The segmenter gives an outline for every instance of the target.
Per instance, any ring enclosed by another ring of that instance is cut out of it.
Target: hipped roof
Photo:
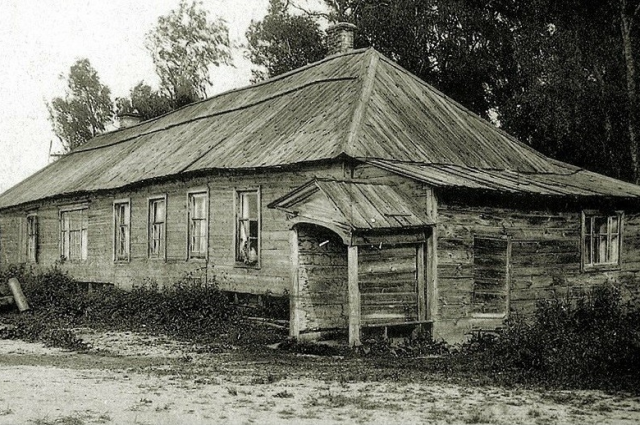
[[[543,176],[558,185],[586,171],[548,158],[513,138],[428,85],[373,49],[363,49],[337,55],[261,83],[224,93],[138,125],[100,135],[0,195],[0,209],[47,198],[121,188],[161,178],[211,170],[229,169],[236,170],[266,168],[333,159],[344,156],[361,160],[376,160],[436,167],[440,179],[473,188],[479,183],[473,179],[463,179],[448,170],[475,170],[508,172],[516,175]],[[596,180],[602,194],[615,197],[640,197],[640,187],[627,184],[621,191],[621,182],[588,172],[588,178]],[[556,195],[583,196],[585,191],[568,185]],[[512,185],[501,185],[498,179],[483,187],[493,190],[512,190]],[[525,193],[548,194],[546,190],[533,188]]]

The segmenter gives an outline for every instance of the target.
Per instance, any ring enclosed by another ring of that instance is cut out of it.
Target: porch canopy
[[[413,242],[424,242],[424,229],[436,223],[426,215],[426,208],[420,208],[390,185],[357,181],[343,181],[327,179],[314,179],[271,203],[268,207],[285,211],[292,222],[304,222],[327,227],[341,236],[346,245],[361,245],[371,243],[380,239],[381,235],[386,235],[391,243],[398,238],[414,238]]]
[[[314,179],[273,202],[268,206],[285,212],[292,225],[291,247],[292,251],[292,281],[291,336],[299,338],[301,333],[309,332],[309,317],[328,316],[327,312],[320,314],[318,309],[331,307],[320,305],[336,293],[328,293],[326,287],[314,296],[312,283],[304,268],[309,266],[299,249],[299,235],[297,224],[311,224],[329,229],[339,236],[347,247],[347,259],[344,278],[348,281],[348,310],[349,341],[351,345],[359,345],[361,326],[390,326],[421,323],[425,321],[425,311],[424,246],[427,239],[427,229],[436,223],[427,215],[426,207],[421,208],[409,197],[400,193],[393,185],[350,180]],[[386,288],[382,290],[377,287],[359,285],[359,280],[371,281],[372,273],[378,273],[374,277],[384,276]],[[329,241],[319,242],[305,248],[305,256],[309,249],[316,249]],[[317,309],[311,312],[305,310],[311,303]],[[341,280],[340,276],[331,278],[335,281]],[[333,265],[334,272],[339,268]]]

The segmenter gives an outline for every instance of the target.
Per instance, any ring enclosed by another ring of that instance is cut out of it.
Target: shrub
[[[637,368],[640,360],[640,335],[638,331],[638,312],[622,302],[617,289],[600,287],[586,293],[575,301],[561,298],[542,300],[538,303],[533,320],[528,321],[518,317],[510,321],[505,331],[496,338],[480,340],[476,338],[466,345],[463,354],[480,353],[484,364],[493,371],[508,373],[510,378],[571,387],[588,387],[617,385],[624,382],[638,381],[640,375]]]
[[[67,348],[80,345],[61,330],[66,327],[89,326],[99,328],[112,328],[158,332],[198,342],[213,342],[227,344],[259,344],[281,340],[282,334],[272,329],[264,329],[258,325],[244,320],[238,307],[229,302],[228,295],[219,290],[215,282],[205,284],[196,279],[185,278],[174,284],[160,289],[154,282],[146,282],[127,291],[110,286],[97,290],[88,291],[66,274],[56,269],[36,275],[23,267],[13,267],[0,274],[0,279],[10,276],[17,277],[32,308],[30,314],[15,316],[14,321],[19,324],[18,329],[11,336],[25,339],[58,342]],[[51,329],[59,329],[52,333]]]

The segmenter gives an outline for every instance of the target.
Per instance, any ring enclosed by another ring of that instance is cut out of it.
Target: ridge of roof
[[[363,122],[364,116],[368,107],[375,80],[380,54],[373,49],[369,48],[365,53],[365,59],[362,64],[360,72],[361,73],[362,83],[360,90],[360,94],[354,108],[351,124],[345,142],[342,149],[343,153],[348,154],[355,151],[354,145]]]

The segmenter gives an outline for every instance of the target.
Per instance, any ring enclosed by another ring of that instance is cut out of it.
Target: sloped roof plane
[[[344,238],[350,238],[352,232],[365,232],[395,229],[422,229],[434,224],[433,220],[426,215],[406,197],[399,193],[390,185],[357,181],[343,181],[328,179],[314,179],[269,204],[268,207],[282,210],[293,215],[298,219],[307,219],[311,222],[328,225],[337,230]]]
[[[168,176],[177,176],[192,172],[221,169],[254,169],[334,159],[344,155],[356,159],[411,164],[437,169],[440,178],[457,182],[466,188],[481,184],[478,179],[461,177],[458,172],[482,174],[482,178],[496,178],[496,171],[526,176],[540,176],[540,180],[560,185],[581,173],[604,193],[610,196],[640,198],[640,188],[611,179],[547,158],[469,111],[372,49],[361,49],[333,56],[258,84],[226,92],[134,126],[100,135],[0,195],[0,209],[52,197],[123,188],[130,185]],[[556,195],[584,196],[585,190],[570,185]],[[542,183],[531,187],[526,193],[549,194]],[[493,184],[486,185],[493,190],[511,190],[514,186]]]

